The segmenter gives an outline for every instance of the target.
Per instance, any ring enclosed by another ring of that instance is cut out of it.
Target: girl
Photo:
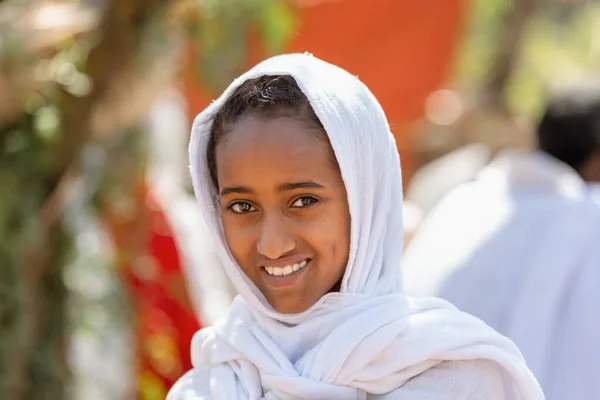
[[[168,400],[241,399],[363,399],[397,400],[410,399],[495,399],[534,400],[544,397],[514,344],[481,322],[438,299],[412,300],[403,295],[399,265],[402,248],[402,187],[398,152],[383,111],[371,92],[359,80],[342,69],[306,54],[281,55],[264,61],[233,82],[223,95],[195,119],[190,146],[191,170],[195,192],[215,240],[227,273],[240,293],[223,322],[198,332],[192,341],[192,368],[171,390]]]

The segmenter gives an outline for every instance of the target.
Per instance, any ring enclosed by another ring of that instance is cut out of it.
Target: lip
[[[306,270],[311,267],[312,263],[312,259],[303,258],[305,259],[299,259],[297,263],[307,260],[306,266],[299,270],[295,271],[288,275],[284,276],[279,276],[271,275],[266,271],[264,267],[261,267],[261,275],[266,283],[273,289],[278,289],[290,287],[300,281],[306,273]],[[268,266],[278,267],[281,268],[291,264],[286,262],[281,264],[277,263],[269,263]]]
[[[307,257],[301,257],[296,256],[292,257],[281,258],[276,260],[271,260],[265,261],[258,265],[262,269],[267,266],[272,267],[279,268],[283,268],[289,265],[299,264],[305,260],[309,261],[312,260],[311,257],[305,256]]]

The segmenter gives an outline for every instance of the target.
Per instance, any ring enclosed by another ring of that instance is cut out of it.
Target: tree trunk
[[[508,113],[508,108],[506,103],[505,88],[517,64],[521,54],[522,43],[528,23],[539,8],[541,0],[519,0],[513,2],[513,6],[506,16],[498,33],[498,42],[494,57],[494,61],[490,69],[488,78],[482,88],[483,106],[501,113]]]

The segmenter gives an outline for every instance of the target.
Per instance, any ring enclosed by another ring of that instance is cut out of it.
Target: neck
[[[336,284],[328,291],[328,293],[337,292],[339,292],[341,288],[342,278],[340,278]]]

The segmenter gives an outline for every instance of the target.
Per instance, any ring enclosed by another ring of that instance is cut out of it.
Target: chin
[[[305,305],[299,305],[298,303],[292,304],[275,304],[271,303],[272,307],[278,312],[284,314],[296,314],[301,313],[305,311],[310,308],[310,304],[309,306]]]

